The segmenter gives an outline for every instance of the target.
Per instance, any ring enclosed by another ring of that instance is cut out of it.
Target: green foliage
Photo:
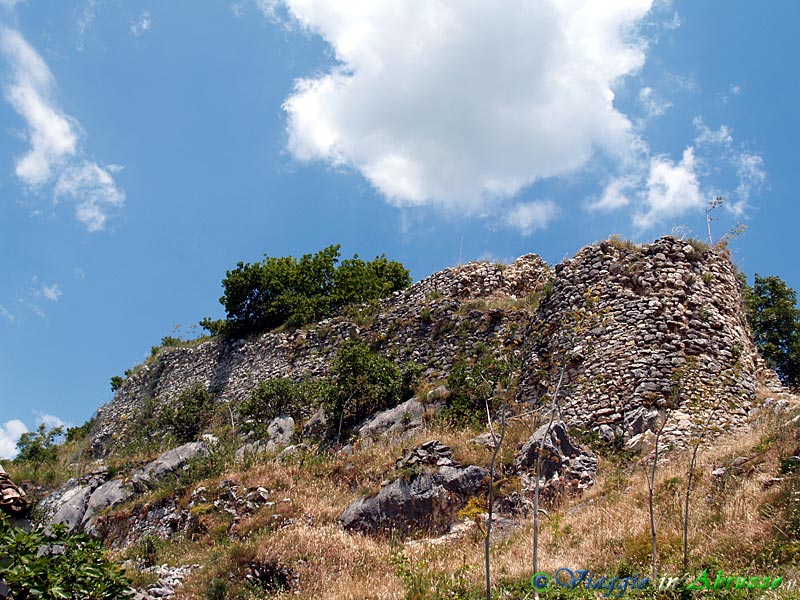
[[[415,373],[409,369],[403,372],[387,358],[371,350],[366,344],[356,341],[349,341],[339,351],[333,361],[330,379],[321,391],[324,405],[333,427],[336,440],[340,440],[342,435],[367,416],[396,404],[405,396],[410,396]]]
[[[66,432],[66,442],[80,441],[86,437],[96,421],[94,416],[82,425],[68,428]]]
[[[226,334],[226,328],[227,322],[223,319],[212,320],[210,317],[204,317],[199,323],[200,326],[208,331],[210,335],[214,336]]]
[[[797,293],[777,276],[761,277],[756,273],[753,288],[745,287],[744,292],[746,307],[751,318],[755,343],[769,366],[775,370],[783,383],[793,387],[800,385],[800,311],[797,307]]]
[[[26,432],[21,435],[16,445],[18,453],[13,462],[18,463],[27,463],[32,466],[36,475],[41,466],[48,463],[54,463],[58,457],[58,443],[63,434],[63,427],[55,427],[48,430],[43,422],[35,432]]]
[[[155,356],[162,348],[171,347],[176,347],[180,346],[186,342],[180,338],[168,335],[163,337],[161,341],[161,345],[151,347],[151,356]]]
[[[99,542],[82,533],[68,534],[63,524],[52,527],[46,532],[40,526],[28,531],[11,526],[5,516],[0,513],[0,556],[4,557],[0,565],[0,578],[9,587],[9,597],[19,600],[34,599],[50,600],[63,599],[114,600],[131,595],[130,584],[119,567],[108,560]]]
[[[240,262],[235,269],[227,272],[223,280],[224,294],[220,299],[227,312],[227,328],[239,334],[263,331],[285,324],[298,326],[319,320],[350,304],[366,302],[384,297],[411,284],[409,272],[399,263],[380,256],[367,263],[356,256],[339,262],[339,245],[332,245],[314,254],[305,254],[298,260],[291,256],[276,258],[265,255],[265,260],[253,264]]]
[[[451,393],[449,404],[441,412],[441,419],[455,427],[481,427],[485,418],[485,400],[490,399],[490,408],[495,395],[507,392],[512,382],[512,367],[506,360],[494,357],[490,352],[484,352],[473,365],[462,360],[455,364],[447,380],[447,386]]]
[[[120,376],[116,375],[111,377],[110,383],[112,392],[116,392],[120,389],[124,382],[124,378]]]
[[[311,381],[299,383],[287,378],[276,378],[260,382],[249,398],[243,402],[240,408],[241,415],[251,421],[250,428],[258,433],[264,433],[269,422],[276,417],[283,415],[290,416],[296,419],[307,416],[314,403],[314,397],[318,394],[319,382]]]
[[[214,412],[214,404],[209,392],[199,383],[179,395],[174,405],[165,406],[160,412],[157,419],[157,428],[172,435],[178,443],[186,443],[195,440],[203,430],[210,425]]]

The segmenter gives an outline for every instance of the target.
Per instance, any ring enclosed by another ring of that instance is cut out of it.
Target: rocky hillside
[[[129,374],[112,402],[100,409],[91,431],[67,460],[76,476],[38,502],[36,519],[87,532],[103,540],[134,577],[139,600],[159,598],[423,598],[481,598],[483,536],[487,530],[487,491],[494,493],[493,543],[495,588],[513,598],[530,592],[530,539],[536,481],[549,517],[541,522],[543,569],[566,567],[611,570],[622,577],[650,571],[649,493],[641,474],[652,464],[656,430],[667,455],[655,478],[654,505],[660,516],[664,569],[681,570],[682,508],[691,444],[700,440],[690,533],[693,567],[716,563],[735,570],[790,565],[800,553],[800,408],[758,357],[743,309],[736,269],[723,252],[667,236],[643,247],[612,239],[590,246],[552,269],[536,255],[524,255],[511,264],[473,263],[441,271],[386,299],[298,330],[280,329],[244,340],[215,337],[163,348]],[[397,405],[365,415],[341,441],[319,433],[332,427],[326,405],[309,396],[307,410],[274,416],[262,424],[245,420],[243,408],[262,382],[284,377],[297,382],[320,382],[335,369],[338,353],[354,339],[401,366],[413,365],[417,378],[412,397],[397,398]],[[159,430],[158,414],[185,401],[188,393],[215,415],[184,444]],[[478,403],[464,404],[463,389],[481,390]],[[470,419],[447,419],[454,409],[474,411]]]

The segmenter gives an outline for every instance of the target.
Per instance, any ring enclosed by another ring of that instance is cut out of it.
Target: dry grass
[[[330,455],[309,453],[284,461],[264,461],[241,473],[233,472],[203,483],[211,490],[222,478],[232,478],[243,486],[261,485],[272,491],[274,500],[291,500],[248,516],[232,527],[224,519],[217,530],[194,542],[168,542],[158,559],[176,564],[204,564],[186,583],[178,599],[282,597],[337,600],[371,598],[477,597],[483,583],[483,532],[474,525],[464,536],[446,541],[404,541],[343,532],[336,521],[349,502],[359,494],[378,490],[382,481],[396,476],[393,464],[405,449],[435,438],[452,447],[458,462],[487,465],[491,451],[466,441],[475,434],[431,427],[403,439],[393,439],[379,445],[355,444],[353,453]],[[800,445],[797,425],[785,428],[786,413],[762,419],[751,431],[709,443],[700,452],[690,522],[691,571],[719,567],[732,574],[782,575],[785,579],[800,578],[796,567],[766,565],[765,552],[776,539],[782,491],[779,485],[764,487],[777,474],[779,461],[790,444]],[[551,573],[561,567],[613,574],[623,571],[648,575],[650,568],[647,486],[642,466],[602,458],[596,485],[583,497],[570,501],[541,522],[540,569]],[[682,499],[689,457],[686,451],[668,453],[657,475],[657,495],[661,573],[679,574],[682,567]],[[524,521],[494,539],[492,554],[493,581],[527,580],[532,573],[531,522]],[[249,564],[253,560],[287,569],[294,577],[289,590],[260,590],[242,585]],[[512,423],[503,459],[507,463],[530,432],[530,424]],[[730,465],[735,456],[750,457],[744,471],[720,480],[709,475],[714,468]]]

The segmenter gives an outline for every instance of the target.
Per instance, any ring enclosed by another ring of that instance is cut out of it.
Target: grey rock
[[[82,523],[89,499],[92,493],[92,488],[88,485],[81,485],[67,490],[61,497],[61,503],[51,518],[46,521],[50,524],[64,524],[70,532],[75,531]]]
[[[131,485],[126,483],[119,479],[115,479],[105,483],[97,488],[91,495],[87,504],[86,509],[81,524],[85,527],[89,520],[100,511],[108,507],[125,502],[135,497],[136,493]]]
[[[489,476],[488,471],[475,465],[462,468],[446,466],[433,473],[424,472],[417,474],[410,479],[399,478],[382,488],[378,494],[369,498],[360,498],[352,502],[342,514],[341,523],[345,529],[371,533],[383,531],[397,531],[403,533],[424,530],[433,533],[440,533],[447,529],[460,509],[464,506],[470,497],[486,489]]]
[[[446,401],[450,397],[451,393],[449,389],[444,385],[440,385],[427,392],[425,400],[427,404],[432,404]]]
[[[594,475],[597,469],[597,457],[589,450],[573,442],[568,435],[566,424],[562,421],[556,421],[548,428],[548,424],[542,425],[525,443],[515,459],[515,469],[520,470],[535,469],[540,450],[542,454],[542,461],[541,472],[536,474],[546,482],[552,480],[564,481],[576,489],[583,489],[593,484],[594,480]]]
[[[417,399],[411,399],[395,407],[378,413],[359,428],[358,435],[363,439],[374,439],[382,435],[399,434],[420,426],[426,409]]]
[[[290,416],[278,416],[270,422],[267,429],[270,443],[271,441],[275,448],[283,447],[289,444],[294,433],[295,429],[295,420]]]
[[[201,441],[195,441],[179,446],[164,453],[154,460],[146,465],[142,470],[142,474],[148,478],[157,480],[178,470],[185,466],[188,462],[198,457],[208,455],[209,451],[207,444]]]

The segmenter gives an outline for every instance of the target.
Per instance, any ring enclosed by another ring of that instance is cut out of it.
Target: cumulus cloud
[[[11,75],[4,88],[6,100],[24,120],[27,126],[25,136],[30,146],[29,150],[15,161],[15,174],[31,191],[41,191],[46,185],[54,184],[54,201],[66,196],[75,202],[77,218],[92,232],[105,227],[108,211],[124,204],[125,192],[119,188],[107,169],[85,158],[80,144],[82,131],[78,122],[61,111],[54,99],[55,82],[51,72],[41,57],[19,32],[0,25],[0,49],[10,68]]]
[[[28,431],[24,423],[17,419],[13,419],[0,426],[0,458],[10,459],[15,457],[17,453],[16,444],[22,434]]]
[[[131,22],[130,30],[133,35],[138,37],[150,30],[152,23],[151,16],[149,11],[143,11],[137,18],[136,20]]]
[[[668,218],[676,217],[705,206],[706,200],[701,191],[696,170],[696,163],[693,147],[687,147],[683,153],[682,159],[676,163],[663,156],[655,156],[651,160],[644,196],[644,210],[636,213],[633,218],[634,225],[641,229],[647,229]]]
[[[523,236],[529,236],[534,230],[546,228],[549,223],[558,215],[558,209],[554,202],[546,200],[544,201],[535,201],[524,203],[520,203],[513,205],[506,215],[505,221],[505,225],[510,228],[518,229]]]
[[[441,0],[409,0],[394,2],[350,2],[287,0],[258,0],[258,8],[274,19],[279,8],[298,26],[322,37],[332,48],[339,63],[325,73],[299,79],[285,103],[289,151],[298,161],[318,161],[355,169],[396,206],[432,205],[464,212],[478,212],[540,179],[566,174],[582,167],[598,150],[616,158],[630,152],[634,139],[630,120],[614,107],[614,84],[638,71],[645,61],[646,43],[636,35],[636,26],[651,9],[652,0],[618,0],[600,3],[589,0],[510,0],[502,5],[473,1],[454,3]],[[553,218],[544,204],[511,205],[511,213],[529,215],[531,225]]]

